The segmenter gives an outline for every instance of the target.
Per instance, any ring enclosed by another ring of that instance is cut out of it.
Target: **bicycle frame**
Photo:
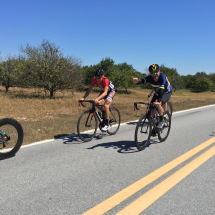
[[[104,107],[104,105],[101,105],[95,104],[93,100],[84,100],[83,102],[88,102],[92,104],[92,107],[88,110],[90,110],[90,113],[94,115],[95,114],[100,123],[103,123],[103,121],[98,112],[96,109],[96,107],[99,108]],[[112,117],[114,117],[114,121],[112,121],[110,120],[109,124],[111,125],[116,122],[116,120],[114,116]],[[87,126],[87,123],[89,119],[89,116],[86,121],[86,127],[90,127],[91,126]],[[82,102],[80,102],[80,104],[84,107],[87,107],[85,106],[84,106]],[[111,111],[111,108],[110,109]]]
[[[157,127],[156,123],[154,122],[153,117],[151,113],[152,108],[153,109],[156,109],[156,112],[159,113],[158,109],[158,105],[154,105],[156,106],[154,108],[152,103],[140,102],[135,102],[134,105],[134,112],[136,108],[138,110],[140,109],[136,106],[139,104],[143,104],[147,105],[147,109],[146,111],[147,117],[151,117],[150,118],[149,120],[153,123],[152,124],[158,134],[159,135],[160,135],[159,132],[160,131]],[[148,131],[148,126],[147,129]]]
[[[95,104],[94,103],[92,100],[87,100],[84,102],[88,102],[92,104],[92,107],[89,109],[91,114],[94,115],[94,113],[101,124],[102,122],[102,120],[97,110],[96,111],[96,107],[99,108],[99,107],[103,107],[103,105],[99,105]],[[87,126],[87,122],[89,118],[90,115],[89,115],[86,122],[86,126]],[[87,107],[85,106],[81,103],[80,103],[83,107]]]

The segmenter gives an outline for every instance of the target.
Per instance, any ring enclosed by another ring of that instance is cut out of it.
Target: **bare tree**
[[[25,73],[25,84],[35,87],[41,87],[50,92],[50,98],[53,98],[55,92],[59,90],[70,89],[77,90],[83,82],[83,78],[81,66],[81,61],[73,56],[64,57],[61,49],[53,43],[46,40],[42,40],[44,41],[37,47],[33,47],[28,44],[24,47],[21,47],[21,52],[25,54],[26,58]]]

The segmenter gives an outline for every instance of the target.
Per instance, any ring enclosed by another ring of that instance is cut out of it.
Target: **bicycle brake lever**
[[[79,106],[82,105],[80,106],[87,107],[85,106],[84,106],[82,102],[79,102]]]
[[[138,111],[140,109],[138,108],[136,103],[134,103],[134,110],[135,112],[135,107]]]

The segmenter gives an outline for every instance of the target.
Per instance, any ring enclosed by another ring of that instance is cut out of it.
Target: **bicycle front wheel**
[[[77,132],[79,136],[82,141],[87,142],[92,140],[96,133],[97,127],[97,120],[93,112],[92,114],[90,110],[86,110],[88,111],[83,112],[80,117],[78,121],[77,128]]]
[[[163,128],[158,130],[158,137],[161,142],[165,141],[167,138],[169,134],[171,126],[171,116],[169,112],[170,111],[165,111],[163,114],[165,123],[163,127]]]
[[[22,127],[19,122],[14,119],[10,118],[5,118],[0,120],[0,159],[5,159],[14,156],[20,148],[22,144],[23,140],[23,131]]]
[[[120,126],[121,118],[120,113],[118,109],[114,107],[112,107],[110,108],[109,123],[110,127],[107,131],[108,134],[112,135],[116,134]]]
[[[143,150],[148,146],[151,134],[152,126],[151,121],[151,117],[149,121],[146,114],[144,114],[139,120],[136,126],[135,133],[135,142],[136,146],[139,151]]]

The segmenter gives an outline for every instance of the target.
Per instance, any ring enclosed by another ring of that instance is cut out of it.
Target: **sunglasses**
[[[96,76],[96,79],[99,79],[103,76]]]
[[[149,73],[154,74],[155,74],[159,72],[159,70],[154,70],[156,71],[152,71]]]

